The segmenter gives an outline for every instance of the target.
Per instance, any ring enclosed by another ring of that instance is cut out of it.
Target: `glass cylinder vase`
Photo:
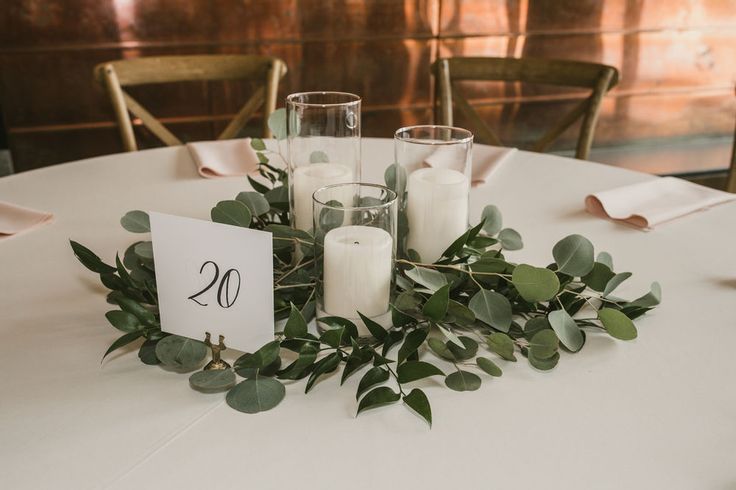
[[[303,92],[289,95],[286,100],[289,179],[289,193],[291,217],[291,223],[294,228],[309,231],[312,226],[312,195],[317,189],[332,184],[352,182],[361,182],[361,99],[357,95],[339,92]]]
[[[447,126],[423,125],[402,128],[396,131],[394,140],[396,165],[392,168],[396,174],[392,181],[402,187],[400,209],[405,218],[407,230],[402,240],[402,253],[408,253],[412,249],[422,262],[431,263],[437,261],[452,242],[467,230],[469,221],[469,197],[472,175],[472,150],[473,134],[468,130]]]
[[[315,261],[318,280],[317,289],[317,317],[339,316],[350,320],[357,325],[361,338],[371,334],[357,312],[385,327],[390,326],[391,317],[389,308],[394,280],[394,263],[396,254],[397,194],[384,186],[369,184],[349,183],[332,185],[321,188],[314,193],[313,220],[315,243]]]

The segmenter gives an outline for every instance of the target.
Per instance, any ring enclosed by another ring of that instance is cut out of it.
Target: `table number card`
[[[272,241],[271,233],[228,225],[152,212],[150,219],[162,331],[199,340],[204,340],[205,332],[210,332],[215,339],[223,334],[228,348],[252,352],[274,339]]]

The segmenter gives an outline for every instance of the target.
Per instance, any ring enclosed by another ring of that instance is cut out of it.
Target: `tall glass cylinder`
[[[387,328],[390,324],[389,306],[393,289],[396,248],[397,213],[397,194],[384,186],[369,184],[349,183],[330,185],[314,192],[313,223],[315,234],[315,260],[318,278],[317,293],[317,317],[337,316],[349,319],[357,325],[361,337],[370,335],[358,312]]]
[[[321,187],[338,183],[359,182],[361,178],[361,98],[353,94],[338,92],[303,92],[289,95],[286,100],[287,120],[287,133],[289,168],[289,189],[291,217],[291,224],[295,228],[307,231],[312,228],[312,194]]]
[[[401,128],[395,132],[395,157],[396,161],[394,182],[405,184],[405,192],[400,204],[401,212],[405,214],[408,229],[403,246],[406,252],[413,250],[423,262],[430,263],[440,259],[446,248],[468,229],[469,215],[469,195],[471,184],[473,134],[468,130],[446,126],[426,125]]]

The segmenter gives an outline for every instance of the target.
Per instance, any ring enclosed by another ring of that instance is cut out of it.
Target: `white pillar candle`
[[[328,185],[353,182],[353,169],[343,165],[332,163],[315,163],[295,168],[293,172],[294,212],[294,223],[296,228],[307,231],[313,227],[313,207],[312,196],[317,189]],[[345,196],[347,200],[353,196]]]
[[[409,230],[407,241],[407,247],[418,252],[423,262],[433,262],[439,259],[449,245],[467,230],[468,218],[468,204],[470,183],[468,177],[458,171],[445,168],[424,168],[412,172],[409,176],[407,188],[407,215]]]
[[[393,259],[393,240],[388,231],[375,227],[353,225],[340,227],[330,230],[324,237],[324,269],[323,273],[324,309],[327,315],[354,319],[359,318],[357,311],[366,316],[373,318],[387,313],[389,308]],[[361,321],[356,321],[360,334],[366,336],[370,333]]]

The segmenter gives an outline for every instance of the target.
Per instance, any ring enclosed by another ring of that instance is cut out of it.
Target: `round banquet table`
[[[201,179],[185,147],[174,147],[100,157],[46,168],[0,179],[0,199],[55,213],[55,222],[19,236],[0,240],[0,442],[0,488],[29,489],[145,488],[362,489],[517,488],[576,489],[607,488],[736,489],[736,364],[732,360],[736,338],[736,256],[736,203],[726,204],[643,232],[592,217],[582,208],[585,194],[653,177],[602,165],[548,155],[519,152],[494,173],[489,183],[471,191],[471,222],[477,222],[484,204],[499,205],[506,225],[517,229],[525,240],[525,249],[507,254],[511,259],[543,266],[551,262],[551,247],[567,234],[580,233],[613,256],[616,270],[635,272],[616,294],[630,299],[644,293],[655,279],[663,286],[663,305],[638,320],[639,338],[626,343],[601,335],[591,335],[580,354],[563,354],[558,367],[549,372],[535,371],[521,355],[517,364],[500,362],[505,373],[498,379],[487,378],[478,392],[457,393],[443,387],[441,379],[424,382],[433,410],[433,428],[399,405],[370,411],[356,417],[355,389],[360,376],[352,376],[341,389],[337,375],[324,379],[306,396],[303,381],[287,387],[287,397],[275,410],[251,416],[234,411],[225,404],[223,394],[203,395],[190,389],[186,376],[141,364],[133,348],[117,352],[100,364],[101,355],[119,333],[107,324],[103,286],[73,258],[68,239],[79,241],[109,261],[136,238],[119,227],[119,218],[128,210],[140,208],[208,220],[211,205],[249,187],[245,178]],[[384,167],[393,160],[392,140],[367,138],[363,140],[364,180],[380,182]],[[488,148],[477,144],[476,156]]]

